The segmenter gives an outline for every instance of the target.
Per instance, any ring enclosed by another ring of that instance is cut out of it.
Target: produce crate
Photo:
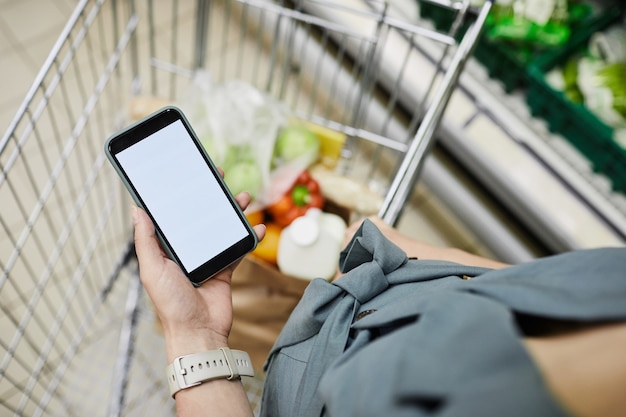
[[[476,45],[474,55],[481,64],[485,66],[490,76],[501,81],[505,91],[510,92],[517,89],[524,91],[527,103],[533,116],[546,120],[549,130],[562,136],[579,150],[592,164],[595,171],[611,179],[613,190],[626,193],[626,151],[613,140],[613,129],[602,121],[583,105],[570,101],[563,92],[557,90],[547,83],[545,76],[550,71],[562,65],[572,56],[584,50],[593,34],[607,28],[624,17],[623,5],[613,2],[603,7],[602,11],[593,14],[572,26],[572,33],[568,41],[561,46],[543,49],[532,54],[527,50],[514,48],[509,43],[488,39],[489,19],[486,23],[486,29]],[[454,13],[434,3],[423,3],[419,13],[424,18],[429,19],[438,30],[450,30],[454,21]]]
[[[490,77],[501,81],[504,87],[505,91],[510,92],[523,84],[526,77],[526,73],[524,57],[520,54],[496,42],[490,40],[483,34],[476,44],[474,52],[474,56],[484,65],[488,72]],[[437,30],[446,31],[450,31],[454,23],[455,19],[454,13],[447,9],[442,8],[440,5],[432,3],[423,3],[420,7],[420,17],[431,21]],[[461,33],[466,29],[462,27],[457,30]]]
[[[485,30],[476,45],[474,56],[487,70],[490,77],[499,80],[507,93],[520,89],[526,88],[529,82],[529,74],[530,68],[538,67],[544,70],[554,56],[571,49],[573,45],[577,44],[582,34],[593,32],[600,28],[605,26],[607,21],[611,21],[621,8],[616,4],[600,11],[594,11],[589,5],[589,13],[583,14],[573,19],[569,24],[572,34],[569,40],[563,45],[540,48],[491,38],[487,35],[494,24],[494,17],[492,16],[485,22]],[[424,3],[420,7],[420,17],[431,21],[437,30],[450,31],[455,19],[454,12],[435,3]],[[462,33],[465,28],[461,27],[457,32]]]
[[[611,180],[614,191],[626,193],[626,150],[613,140],[613,129],[602,121],[584,105],[572,102],[563,92],[556,89],[547,83],[545,76],[548,72],[563,65],[569,59],[585,50],[589,40],[596,31],[602,30],[619,21],[623,16],[623,12],[617,8],[611,8],[605,13],[602,19],[587,30],[575,34],[570,42],[556,53],[544,55],[529,68],[526,95],[527,102],[532,114],[545,120],[552,132],[560,134],[588,158],[596,172],[603,174]]]

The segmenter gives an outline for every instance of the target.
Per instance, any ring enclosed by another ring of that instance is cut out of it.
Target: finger
[[[154,226],[151,220],[143,210],[135,206],[131,208],[134,227],[134,239],[137,256],[140,264],[149,264],[162,259],[163,253],[156,235]]]
[[[234,197],[236,198],[235,199],[242,210],[245,210],[250,203],[251,201],[251,197],[248,192],[243,192]]]
[[[263,240],[265,236],[267,230],[265,225],[263,224],[257,224],[259,225],[255,225],[253,228],[257,236],[257,238],[259,242]]]

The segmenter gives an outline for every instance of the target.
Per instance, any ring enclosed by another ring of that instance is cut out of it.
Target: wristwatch
[[[173,397],[178,391],[198,385],[203,382],[215,379],[224,378],[231,380],[240,378],[240,376],[254,376],[254,372],[251,360],[247,352],[225,348],[220,348],[220,349],[177,357],[171,364],[167,366],[166,371],[170,392]]]

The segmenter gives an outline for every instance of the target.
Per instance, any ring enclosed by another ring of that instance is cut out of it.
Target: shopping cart
[[[133,249],[128,195],[102,153],[105,138],[128,123],[137,97],[154,97],[176,103],[190,87],[196,69],[206,69],[216,83],[239,78],[285,103],[300,117],[347,135],[337,170],[347,178],[353,178],[381,196],[380,214],[390,223],[397,221],[419,174],[421,163],[431,146],[439,120],[490,7],[490,1],[476,10],[466,2],[430,1],[453,12],[454,20],[450,33],[439,33],[417,19],[416,2],[353,0],[339,1],[152,1],[81,0],[0,143],[0,348],[0,415],[57,416],[173,415],[173,408],[163,376],[165,357],[159,325],[140,286]]]

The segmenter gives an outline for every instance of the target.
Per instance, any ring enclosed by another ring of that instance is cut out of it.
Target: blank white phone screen
[[[248,232],[231,205],[228,198],[223,192],[181,121],[178,120],[117,154],[118,160],[139,195],[159,226],[187,271],[192,271],[246,236]]]

